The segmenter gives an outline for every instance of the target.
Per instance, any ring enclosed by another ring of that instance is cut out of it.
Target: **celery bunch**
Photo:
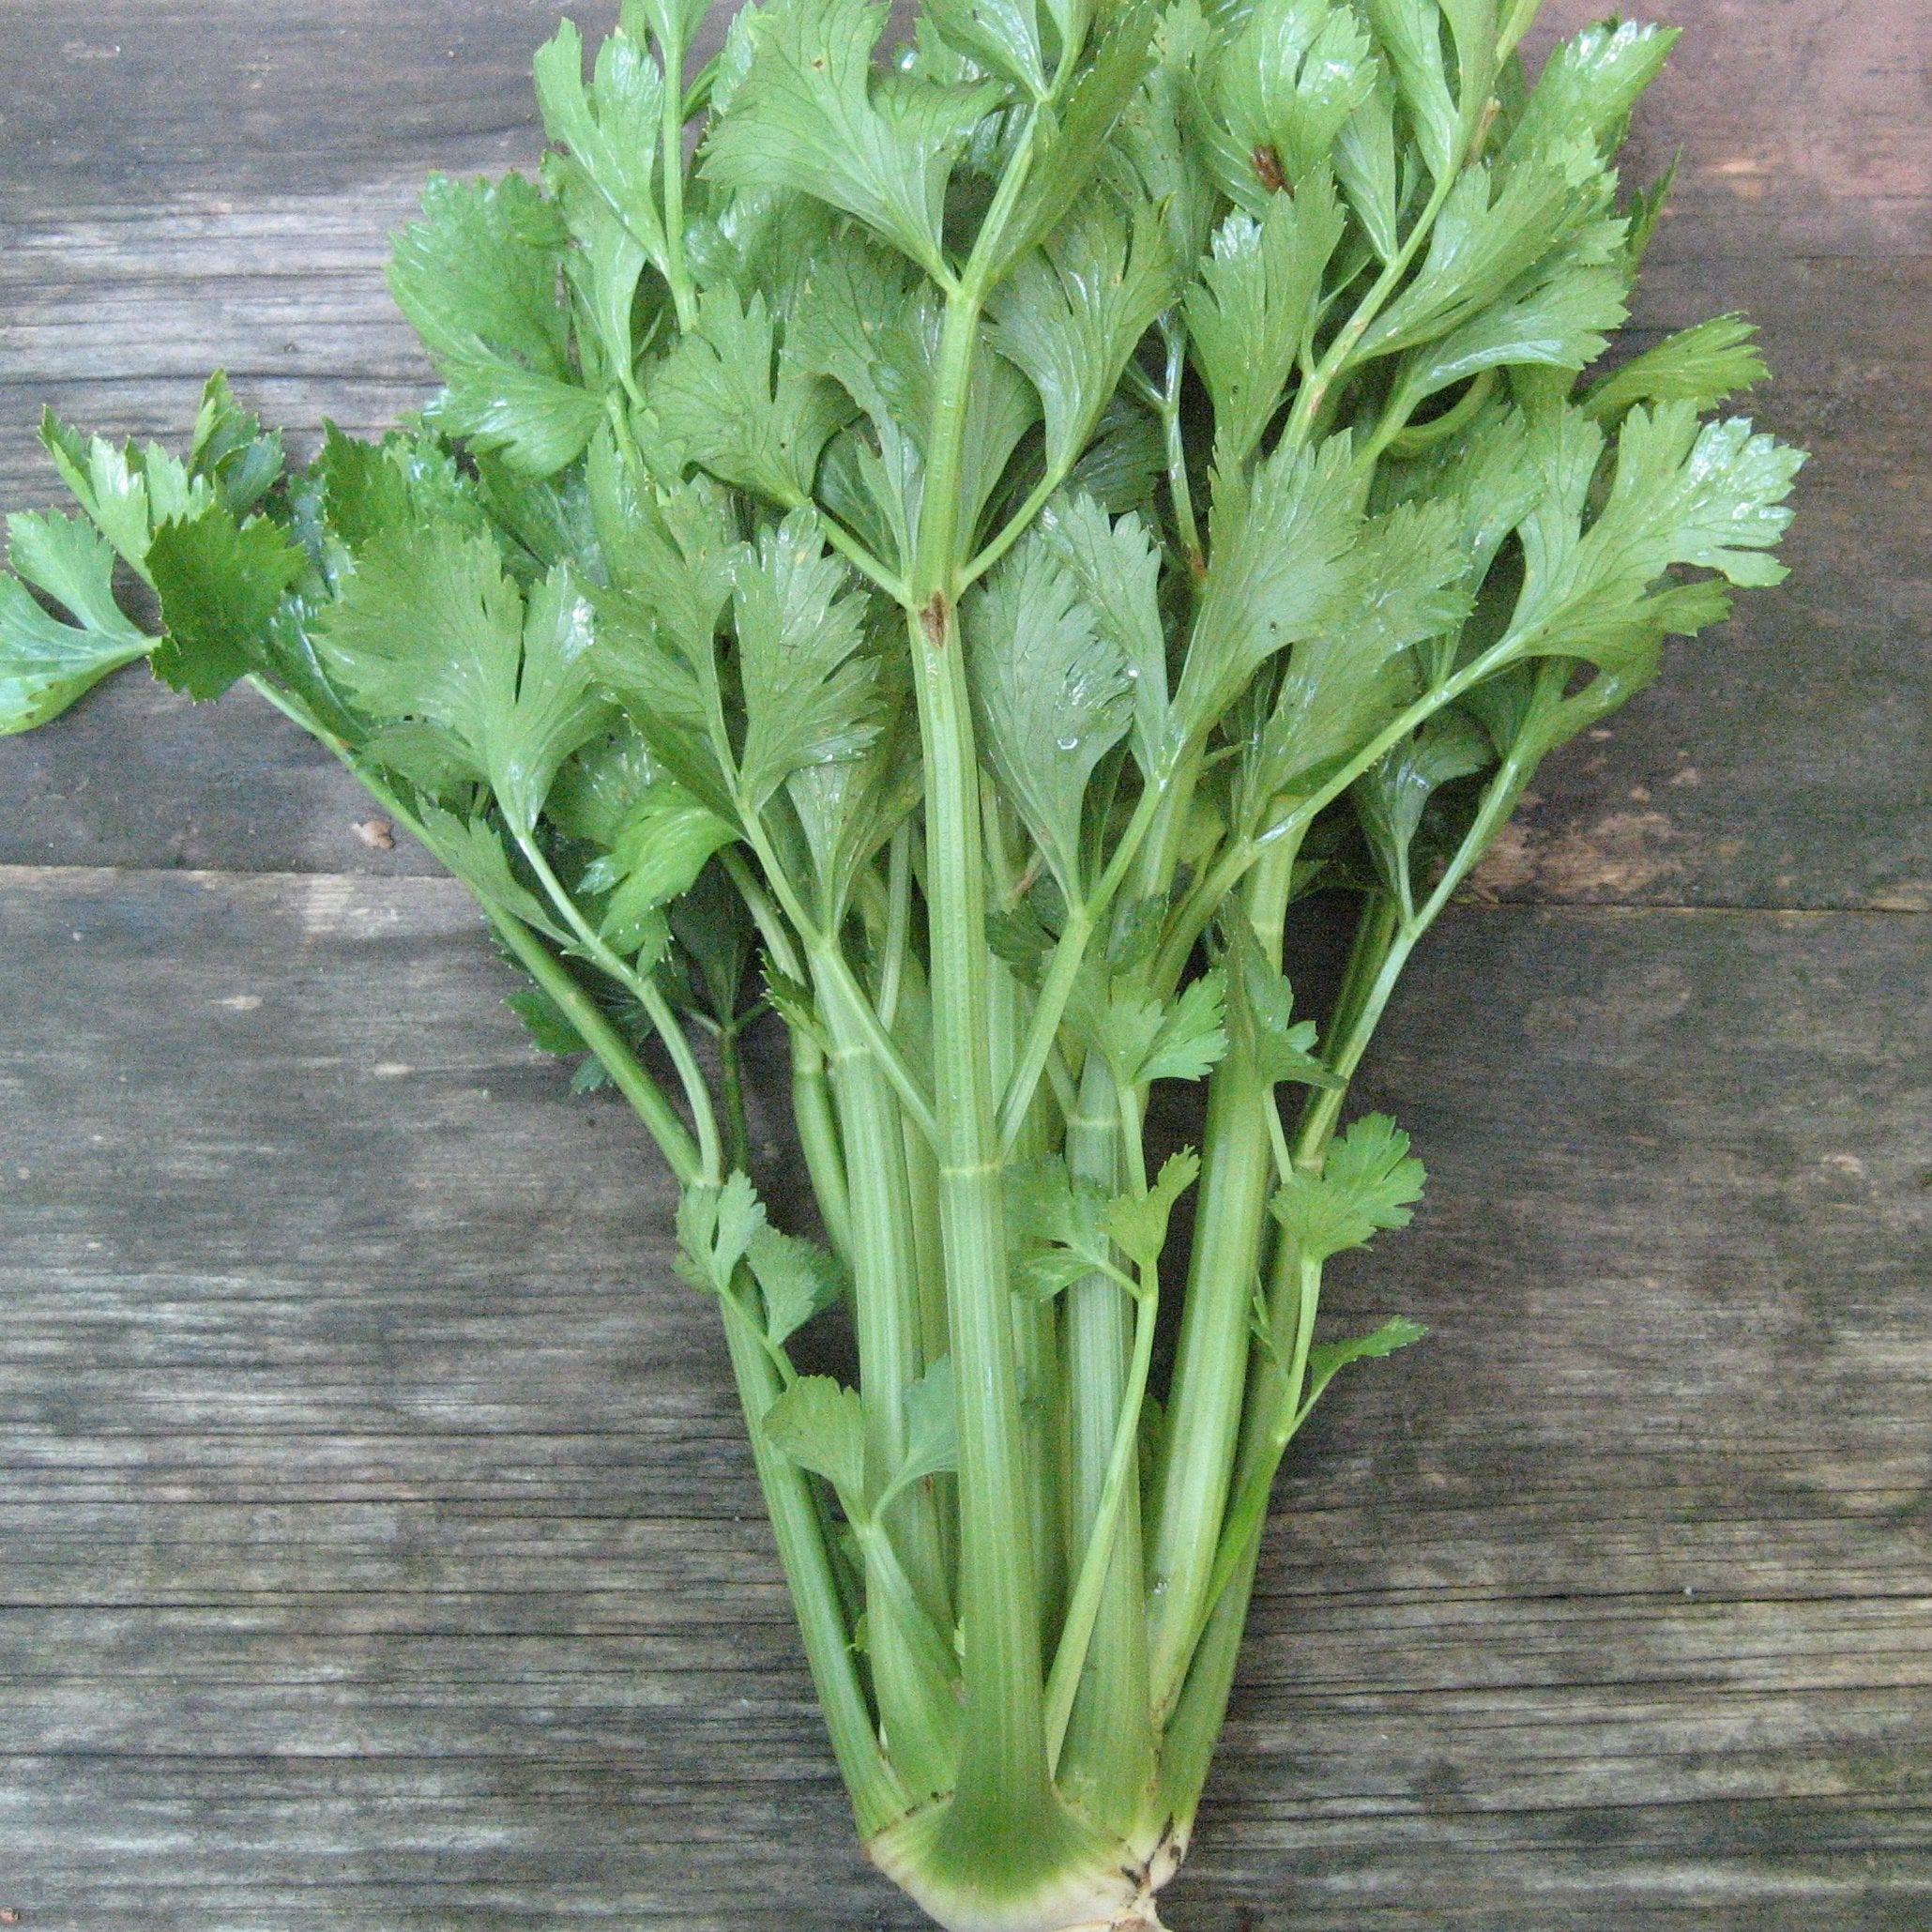
[[[718,58],[691,72],[704,0],[630,0],[591,66],[567,23],[535,64],[550,151],[539,180],[434,184],[395,252],[391,284],[446,384],[418,419],[373,446],[333,432],[303,468],[214,380],[187,457],[45,431],[82,515],[15,515],[0,600],[0,723],[33,726],[134,657],[197,699],[246,677],[327,746],[471,889],[532,983],[516,1002],[540,1037],[631,1102],[680,1182],[681,1272],[716,1302],[831,1742],[871,1856],[955,1932],[1146,1925],[1187,1841],[1228,1692],[1274,1472],[1331,1377],[1416,1337],[1412,1324],[1316,1341],[1324,1263],[1407,1221],[1422,1169],[1388,1118],[1340,1123],[1348,1084],[1407,959],[1553,751],[1652,677],[1663,640],[1722,617],[1728,585],[1770,585],[1797,454],[1710,409],[1762,373],[1742,324],[1708,322],[1591,381],[1660,209],[1661,190],[1620,201],[1610,159],[1672,36],[1606,24],[1559,45],[1529,85],[1516,53],[1533,0],[929,1],[910,42],[875,62],[884,8],[861,0],[769,0],[736,15]],[[772,1225],[750,1178],[738,1037],[766,1007],[789,1029],[796,1120],[826,1240]],[[1343,986],[1316,1031],[1280,969],[1287,920],[1355,919]],[[1201,1148],[1149,1168],[1143,1122],[1157,1081],[1206,1082]],[[843,1293],[853,1308],[859,1386],[794,1371],[789,1338]],[[146,635],[115,602],[117,557],[158,596],[163,634]],[[1149,1374],[1162,1298],[1180,1299],[1173,1373],[1158,1402]],[[1191,1251],[1168,1231],[1194,1189]]]

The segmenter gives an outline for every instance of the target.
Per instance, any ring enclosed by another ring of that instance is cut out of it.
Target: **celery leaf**
[[[1403,1317],[1394,1317],[1369,1333],[1340,1343],[1316,1344],[1309,1351],[1306,1366],[1307,1385],[1302,1407],[1313,1406],[1340,1369],[1361,1361],[1382,1359],[1423,1338],[1429,1332],[1423,1326]]]
[[[609,703],[592,690],[586,659],[591,641],[590,614],[568,570],[559,569],[533,588],[527,607],[489,540],[431,525],[387,533],[373,543],[320,624],[322,653],[360,705],[380,717],[426,719],[445,727],[466,747],[492,785],[512,832],[528,835],[560,763],[610,722]]]
[[[951,1355],[939,1356],[905,1392],[905,1447],[903,1460],[891,1479],[891,1487],[896,1491],[928,1476],[958,1468],[959,1448],[956,1385]]]
[[[1330,1145],[1320,1174],[1299,1170],[1277,1190],[1270,1207],[1285,1234],[1304,1261],[1319,1263],[1345,1250],[1367,1246],[1376,1231],[1407,1226],[1412,1204],[1421,1197],[1425,1176],[1422,1162],[1409,1155],[1409,1137],[1387,1117],[1373,1113],[1355,1121]]]
[[[540,475],[553,474],[577,456],[605,414],[601,397],[578,384],[569,355],[568,313],[556,294],[567,233],[555,208],[514,173],[494,185],[459,183],[434,175],[423,195],[424,219],[404,228],[397,238],[388,279],[399,306],[418,332],[447,387],[431,415],[479,449],[500,449],[515,465]]]
[[[1256,188],[1263,196],[1286,185],[1299,198],[1309,176],[1322,168],[1343,126],[1374,91],[1379,68],[1367,34],[1353,8],[1317,0],[1258,0],[1215,66],[1215,99],[1219,115],[1209,123],[1221,165],[1224,185],[1240,205],[1251,205]]]
[[[16,576],[0,575],[0,735],[30,729],[53,718],[114,671],[148,653],[155,644],[120,612],[111,588],[114,552],[84,520],[54,513],[16,512],[8,518],[9,562]],[[31,583],[79,620],[69,625],[49,613],[26,587]]]
[[[747,1176],[735,1170],[720,1187],[692,1186],[681,1196],[677,1220],[679,1245],[678,1272],[694,1286],[722,1294],[732,1292],[732,1276],[767,1223],[765,1209]]]
[[[1324,169],[1296,195],[1270,195],[1261,221],[1237,209],[1217,229],[1199,281],[1188,292],[1184,312],[1194,350],[1215,409],[1215,462],[1225,472],[1243,463],[1258,445],[1314,326],[1323,272],[1345,230],[1331,178]]]
[[[418,832],[439,860],[488,905],[501,909],[564,947],[573,940],[540,899],[515,875],[495,824],[484,815],[466,817],[437,805],[421,804],[416,814]]]
[[[697,463],[721,478],[789,508],[807,497],[826,441],[849,411],[830,383],[798,367],[786,355],[774,353],[774,330],[763,294],[755,291],[742,307],[736,292],[723,287],[701,297],[696,325],[656,371],[648,394],[668,453],[676,463]]]
[[[1046,863],[1071,899],[1081,892],[1081,828],[1084,800],[1095,767],[1127,732],[1132,714],[1126,664],[1080,596],[1075,579],[1042,540],[1028,540],[993,573],[964,611],[975,704],[981,722],[985,756],[1013,799]]]
[[[996,98],[986,86],[949,89],[909,76],[874,73],[870,59],[888,8],[870,0],[773,0],[748,17],[750,65],[707,134],[705,170],[715,182],[727,189],[778,188],[802,192],[855,217],[929,270],[942,268],[941,228],[945,190],[953,161],[974,126]]]
[[[1198,1080],[1225,1054],[1229,1042],[1225,1026],[1225,979],[1218,966],[1190,981],[1166,1007],[1127,986],[1117,985],[1103,1000],[1094,999],[1091,974],[1084,980],[1069,1008],[1069,1021],[1106,1060],[1120,1087],[1129,1090],[1159,1079]]]
[[[775,1347],[783,1345],[795,1331],[838,1301],[846,1288],[844,1271],[830,1253],[811,1240],[783,1233],[768,1225],[758,1228],[748,1242],[747,1258],[762,1293],[767,1341]]]
[[[791,773],[805,766],[848,759],[861,752],[876,733],[876,665],[863,653],[865,596],[850,588],[850,572],[826,547],[814,514],[800,510],[761,538],[755,556],[742,558],[735,578],[734,603],[738,628],[747,728],[738,769],[745,808],[757,812]]]
[[[859,1392],[828,1377],[815,1375],[799,1377],[766,1409],[762,1424],[767,1439],[796,1465],[830,1482],[849,1517],[864,1514],[864,1412]]]
[[[1134,755],[1144,774],[1154,774],[1168,747],[1168,691],[1166,647],[1159,600],[1160,555],[1139,515],[1130,513],[1111,521],[1098,500],[1082,490],[1057,495],[1042,514],[1040,532],[1048,549],[1070,571],[1103,636],[1118,651],[1132,691]]]
[[[1238,919],[1232,921],[1233,946],[1239,967],[1236,981],[1240,996],[1230,1004],[1230,1022],[1243,1029],[1258,1079],[1268,1086],[1287,1082],[1341,1091],[1346,1085],[1315,1053],[1319,1030],[1314,1021],[1294,1019],[1294,994],[1288,979],[1270,966],[1248,922]]]
[[[1334,630],[1349,619],[1355,575],[1354,555],[1361,536],[1362,481],[1353,463],[1352,439],[1345,434],[1310,449],[1280,449],[1259,463],[1250,479],[1227,472],[1218,476],[1211,529],[1212,558],[1201,588],[1194,626],[1175,703],[1184,730],[1202,733],[1226,710],[1263,662],[1292,643]]]
[[[1062,475],[1085,447],[1139,339],[1173,297],[1175,275],[1163,231],[1150,210],[1139,210],[1132,227],[1107,204],[1098,203],[1065,221],[1039,251],[1019,262],[993,300],[993,344],[1033,381],[1044,412],[1046,462],[1049,472]]]
[[[1598,423],[1613,423],[1636,403],[1688,403],[1699,410],[1713,407],[1730,395],[1764,380],[1767,371],[1756,343],[1756,327],[1735,313],[1711,318],[1668,337],[1591,386],[1582,394],[1582,407]]]
[[[654,187],[664,82],[660,66],[620,27],[606,38],[597,54],[593,84],[585,85],[582,37],[575,23],[566,19],[535,56],[534,72],[538,100],[549,139],[570,150],[561,171],[565,180],[598,197],[648,258],[662,266],[666,259],[665,235]]]
[[[1119,1194],[1109,1203],[1106,1219],[1107,1232],[1121,1250],[1145,1270],[1155,1269],[1166,1242],[1169,1221],[1180,1195],[1193,1184],[1200,1170],[1199,1157],[1190,1149],[1168,1157],[1145,1194]]]
[[[1445,783],[1483,771],[1495,759],[1490,740],[1475,721],[1454,709],[1442,712],[1385,753],[1353,788],[1357,813],[1382,881],[1407,916],[1414,912],[1411,852],[1428,801]]]
[[[150,578],[160,598],[166,637],[152,654],[156,676],[197,700],[216,697],[249,672],[270,667],[268,632],[286,592],[307,561],[281,526],[260,516],[240,524],[222,503],[211,502],[193,519],[161,524],[146,554]]]
[[[620,953],[631,952],[652,932],[648,917],[687,891],[713,853],[738,837],[737,826],[709,810],[669,776],[660,776],[632,801],[608,841],[608,848],[586,869],[580,885],[586,892],[610,894],[601,921],[600,932]]]

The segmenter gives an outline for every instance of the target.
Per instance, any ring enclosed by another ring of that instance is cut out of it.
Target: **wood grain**
[[[110,204],[154,206],[200,192],[218,199],[332,192],[392,174],[397,165],[497,170],[529,154],[539,135],[528,81],[530,53],[566,9],[555,0],[421,0],[403,9],[374,0],[287,0],[273,8],[238,8],[221,0],[93,0],[89,5],[8,6],[8,57],[0,84],[9,158],[0,205],[11,213]],[[568,9],[588,32],[603,32],[617,17],[616,0],[578,0]]]
[[[3,1481],[0,1484],[0,1899],[58,1926],[560,1925],[617,1915],[655,1927],[776,1928],[776,1888],[803,1875],[815,1925],[916,1924],[853,1852],[756,1500],[711,1310],[668,1270],[668,1203],[635,1126],[526,1047],[467,902],[444,883],[23,868],[0,875],[0,950],[17,992],[0,1026]],[[1173,1920],[1190,1931],[1410,1926],[1909,1924],[1932,1903],[1932,1539],[1923,1441],[1932,1367],[1927,1298],[1931,927],[1921,918],[1494,909],[1460,913],[1402,996],[1364,1097],[1409,1123],[1433,1174],[1415,1228],[1335,1271],[1334,1332],[1403,1311],[1431,1326],[1425,1345],[1339,1385],[1285,1480],[1227,1743]]]
[[[1777,375],[1753,412],[1810,447],[1787,587],[1673,661],[1660,685],[1545,772],[1516,835],[1414,971],[1363,1085],[1415,1132],[1433,1186],[1413,1230],[1334,1273],[1334,1332],[1401,1311],[1431,1324],[1427,1343],[1338,1385],[1284,1479],[1229,1734],[1171,1921],[1185,1932],[1913,1932],[1932,1922],[1932,1518],[1924,1439],[1932,1386],[1932,929],[1926,476],[1931,15],[1908,0],[1681,0],[1685,40],[1637,124],[1633,177],[1684,160],[1635,316],[1635,342],[1734,306],[1758,317]],[[246,694],[191,708],[135,674],[0,753],[0,1904],[62,1932],[505,1932],[614,1922],[675,1932],[918,1924],[858,1858],[801,1667],[710,1312],[668,1271],[669,1195],[633,1123],[528,1049],[472,910],[421,853],[363,843],[370,806],[335,766]],[[41,402],[114,431],[179,435],[212,363],[301,441],[326,418],[378,429],[430,379],[382,286],[386,242],[430,168],[497,172],[536,151],[526,63],[558,0],[305,0],[245,10],[218,0],[53,0],[0,17],[0,510],[53,494],[31,432]],[[783,1078],[767,1068],[755,1135],[784,1200]],[[1553,0],[1540,39],[1599,9]]]

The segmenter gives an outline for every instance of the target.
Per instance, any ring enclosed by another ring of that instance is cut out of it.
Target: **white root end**
[[[1131,1903],[1109,1917],[1083,1920],[1062,1928],[1060,1932],[1167,1932],[1156,1910],[1156,1893],[1178,1870],[1184,1846],[1170,1833],[1164,1834],[1140,1872],[1140,1889]]]
[[[1111,1848],[1099,1847],[1088,1864],[1071,1866],[1030,1895],[991,1902],[931,1883],[919,1857],[919,1839],[909,1837],[904,1823],[873,1839],[865,1848],[868,1857],[917,1901],[946,1932],[1167,1932],[1157,1912],[1156,1894],[1175,1875],[1186,1851],[1186,1835],[1172,1821]],[[909,1822],[930,1826],[932,1814]]]

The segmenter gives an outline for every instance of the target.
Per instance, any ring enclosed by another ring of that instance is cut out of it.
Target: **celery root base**
[[[1092,1833],[1078,1855],[1057,1869],[1013,1885],[994,1851],[984,1879],[961,1871],[955,1861],[932,1859],[935,1813],[915,1815],[875,1837],[865,1847],[867,1856],[948,1932],[1166,1932],[1156,1909],[1156,1895],[1179,1868],[1186,1846],[1170,1819],[1157,1822],[1125,1839],[1107,1842]]]

